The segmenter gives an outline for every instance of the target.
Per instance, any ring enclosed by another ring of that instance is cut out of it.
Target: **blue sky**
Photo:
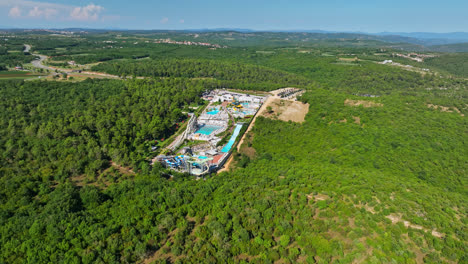
[[[82,0],[69,1],[61,0],[38,1],[32,0],[0,0],[0,27],[47,28],[81,27],[94,28],[151,29],[189,29],[212,28],[244,28],[260,30],[315,30],[378,32],[386,31],[399,32],[443,32],[468,31],[468,0],[428,0],[424,1],[420,0],[319,0],[232,0],[228,1],[218,0],[155,0],[151,1],[105,0],[86,1]]]

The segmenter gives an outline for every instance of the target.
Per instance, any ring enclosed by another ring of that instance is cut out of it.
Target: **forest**
[[[457,76],[461,77],[468,78],[468,53],[459,53],[455,54],[446,54],[436,57],[425,60],[425,64],[429,66],[433,66],[439,68]]]
[[[237,63],[225,63],[212,60],[176,59],[168,60],[147,60],[134,62],[124,61],[100,64],[92,68],[93,71],[105,72],[116,75],[124,76],[169,77],[196,78],[213,78],[217,80],[231,81],[237,84],[245,84],[246,86],[253,83],[261,83],[258,89],[271,90],[289,85],[304,87],[313,83],[310,79],[283,71],[272,69],[266,67]]]
[[[443,73],[421,73],[376,63],[393,52],[366,47],[331,47],[270,48],[263,46],[224,49],[144,43],[137,49],[133,43],[142,37],[137,31],[126,36],[123,55],[93,66],[92,70],[127,77],[116,79],[8,80],[0,83],[0,263],[468,263],[467,224],[468,148],[467,144],[468,80]],[[299,87],[307,90],[298,100],[311,105],[303,123],[287,122],[259,116],[239,151],[234,152],[231,170],[207,175],[202,179],[168,170],[149,161],[157,154],[151,146],[164,146],[186,121],[188,112],[206,105],[200,97],[204,92],[218,88],[269,91],[283,87]],[[51,63],[87,56],[99,61],[100,46],[109,36],[91,34],[87,37],[58,38],[64,41],[43,41],[43,36],[19,35],[17,43],[32,43],[34,52],[51,56]],[[461,57],[446,54],[423,63],[433,64],[434,69],[451,60],[462,61]],[[140,52],[150,57],[141,60],[130,57]],[[368,103],[353,106],[349,101]]]
[[[4,46],[0,45],[0,71],[8,70],[6,69],[9,68],[13,68],[17,66],[21,66],[25,63],[28,63],[34,59],[34,56],[29,53],[23,53],[23,49],[24,47],[22,44],[20,45],[9,44]]]

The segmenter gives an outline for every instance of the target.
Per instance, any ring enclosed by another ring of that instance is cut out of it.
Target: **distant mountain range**
[[[189,29],[181,30],[135,30],[112,28],[102,29],[80,28],[65,28],[63,29],[49,29],[47,30],[78,32],[86,32],[95,33],[111,31],[149,32],[177,32],[196,33],[194,32],[204,33],[235,32],[248,34],[259,33],[308,33],[314,35],[319,38],[325,38],[329,39],[338,38],[355,39],[374,40],[392,43],[407,43],[427,47],[433,47],[439,50],[458,50],[463,51],[467,48],[458,46],[442,47],[445,45],[449,45],[465,43],[461,45],[468,45],[468,32],[433,33],[431,32],[387,32],[373,33],[345,31],[306,30],[258,30],[238,28]],[[32,29],[3,29],[14,32]],[[35,29],[39,31],[42,29]]]
[[[423,39],[444,39],[457,40],[461,40],[468,41],[468,32],[463,32],[441,33],[419,32],[406,33],[404,32],[384,32],[380,33],[376,33],[375,35],[396,35],[409,37]]]
[[[358,36],[368,35],[369,36],[376,36],[378,40],[392,42],[404,42],[413,44],[429,46],[462,43],[468,43],[468,32],[433,33],[431,32],[387,32],[373,33],[350,31],[336,31],[314,30],[258,30],[235,28],[217,28],[213,29],[199,29],[183,30],[190,32],[215,32],[232,31],[244,33],[266,32],[287,33],[309,33],[332,34],[339,34],[343,33],[348,34],[354,34]]]
[[[377,40],[393,42],[405,42],[413,44],[429,46],[462,43],[468,43],[468,32],[435,33],[429,32],[387,32],[373,33],[350,31],[336,31],[314,30],[257,30],[237,28],[215,28],[213,29],[198,29],[182,30],[188,32],[214,32],[233,31],[243,33],[270,32],[281,33],[310,33],[333,34],[338,34],[342,33],[349,34],[377,36]]]
[[[372,34],[374,35],[387,37],[392,36],[396,36],[405,37],[421,41],[421,43],[416,43],[409,41],[409,43],[428,45],[428,46],[439,45],[451,44],[462,43],[468,43],[468,33],[466,32],[441,33],[419,32],[408,33],[402,32],[384,32],[382,33]]]

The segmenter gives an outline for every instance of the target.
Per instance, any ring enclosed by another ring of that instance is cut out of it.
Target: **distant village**
[[[172,40],[169,38],[167,39],[157,39],[153,41],[146,40],[144,43],[165,44],[185,45],[192,46],[201,46],[213,48],[227,48],[227,46],[222,46],[218,44],[213,44],[204,42],[184,41],[178,41]],[[115,44],[119,43],[117,41],[107,40],[108,41],[103,41],[103,43],[110,44]],[[120,47],[109,45],[102,48],[122,48],[124,47]],[[135,42],[133,44],[138,46],[139,42]],[[126,43],[128,41],[122,41],[122,43]]]
[[[185,41],[176,41],[169,39],[158,39],[153,43],[158,43],[173,44],[182,45],[199,46],[203,46],[215,48],[227,48],[227,46],[222,46],[218,44],[214,44],[201,42]]]

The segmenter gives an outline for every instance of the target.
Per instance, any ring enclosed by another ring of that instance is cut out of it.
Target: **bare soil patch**
[[[461,116],[464,116],[458,108],[454,107],[449,107],[438,105],[431,104],[427,104],[427,107],[430,108],[437,110],[439,109],[442,112],[449,112],[451,113],[455,111],[456,112]],[[451,110],[452,109],[454,110]]]
[[[286,109],[279,117],[280,120],[297,122],[301,123],[305,121],[305,117],[309,110],[309,104],[304,104],[301,102],[294,101],[296,102],[291,102],[291,104]]]
[[[297,263],[306,263],[307,259],[307,256],[305,255],[300,255],[297,259]]]
[[[112,166],[120,171],[120,173],[125,174],[135,174],[135,172],[130,168],[124,167],[118,164],[113,161],[110,162],[110,163]]]
[[[362,106],[367,108],[372,107],[382,107],[383,105],[384,104],[373,102],[374,101],[356,100],[346,99],[344,102],[345,105],[350,106]]]
[[[72,177],[69,179],[77,186],[81,187],[86,185],[85,181],[86,179],[86,175],[84,174],[81,175]],[[97,184],[95,183],[93,184],[91,184],[97,186]]]
[[[445,234],[439,232],[435,230],[430,230],[419,225],[413,224],[410,222],[402,219],[400,215],[392,214],[389,215],[385,217],[391,220],[393,224],[400,222],[402,222],[406,228],[411,228],[425,231],[426,232],[430,231],[432,235],[436,237],[441,238],[445,237]]]
[[[310,201],[310,199],[314,199],[316,201],[321,201],[326,200],[330,198],[328,195],[322,194],[319,194],[321,193],[315,195],[311,194],[307,195],[307,197]]]
[[[305,117],[309,110],[309,104],[305,104],[301,102],[295,101],[291,101],[278,99],[274,98],[271,102],[265,109],[269,106],[271,107],[272,113],[265,110],[261,113],[263,116],[284,121],[291,121],[301,123],[305,121]]]
[[[218,170],[218,173],[229,171],[231,169],[233,169],[233,164],[232,164],[234,159],[233,156],[234,155],[231,155],[220,170]]]
[[[359,125],[361,124],[361,122],[360,117],[353,116],[354,122],[355,123]]]
[[[339,61],[348,62],[355,62],[359,61],[357,57],[351,58],[340,58],[342,57],[338,58]]]
[[[375,207],[372,207],[367,204],[364,204],[360,203],[358,204],[354,204],[354,207],[359,208],[359,209],[364,208],[364,209],[372,214],[375,214],[376,212],[374,208]]]
[[[114,179],[122,177],[127,178],[130,176],[134,176],[135,172],[131,168],[127,168],[119,165],[111,161],[110,163],[110,167],[102,171],[98,176],[90,178],[85,174],[80,175],[76,176],[70,178],[73,183],[77,186],[81,187],[87,185],[105,189],[115,182]],[[109,174],[114,180],[108,178]],[[114,172],[110,171],[114,168]],[[116,174],[117,170],[119,172]]]

